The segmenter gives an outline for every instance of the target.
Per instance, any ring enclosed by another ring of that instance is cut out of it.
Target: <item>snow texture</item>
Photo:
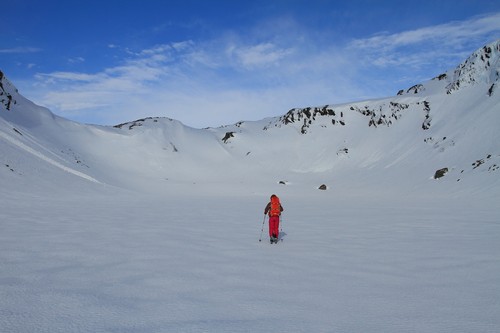
[[[74,123],[26,100],[0,71],[0,332],[418,332],[496,332],[500,326],[500,181],[500,95],[497,90],[500,70],[500,40],[481,48],[458,67],[388,98],[291,110],[281,117],[197,130],[169,118],[146,118],[112,127]],[[269,244],[264,208],[273,192],[280,197],[284,210],[279,244]]]

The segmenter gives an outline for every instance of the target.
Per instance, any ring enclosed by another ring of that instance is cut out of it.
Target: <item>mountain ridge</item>
[[[244,121],[216,128],[194,129],[168,117],[150,117],[112,126],[84,125],[57,116],[25,99],[2,73],[0,83],[0,126],[3,172],[0,177],[12,180],[13,170],[22,170],[22,175],[37,174],[28,166],[44,161],[64,172],[94,182],[132,188],[151,185],[168,186],[174,181],[181,183],[226,182],[230,184],[250,182],[246,175],[252,174],[266,183],[292,184],[300,179],[310,178],[311,183],[321,180],[342,186],[350,188],[357,177],[367,178],[364,184],[372,182],[374,188],[403,181],[408,182],[409,188],[428,186],[430,180],[439,178],[441,182],[458,183],[467,178],[488,178],[490,184],[497,184],[500,153],[498,129],[500,100],[497,90],[500,70],[500,40],[479,49],[458,66],[430,80],[400,91],[394,97],[332,105],[292,109],[283,115],[250,122]],[[411,174],[415,179],[411,182],[405,174]]]

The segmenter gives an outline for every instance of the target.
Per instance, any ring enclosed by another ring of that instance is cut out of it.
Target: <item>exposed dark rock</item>
[[[6,169],[7,168],[12,172],[14,172],[14,170],[9,164],[5,164]]]
[[[480,159],[480,160],[475,161],[477,162],[472,163],[473,169],[475,169],[479,167],[481,165],[485,163],[484,159]]]
[[[488,92],[488,96],[492,97],[490,96],[492,96],[495,89],[495,83],[493,83],[489,89]]]
[[[327,190],[327,186],[325,184],[321,184],[323,185],[320,185],[318,189],[321,190]]]
[[[308,129],[313,123],[317,117],[328,116],[336,117],[336,112],[327,105],[322,107],[318,107],[297,108],[289,110],[284,116],[280,117],[279,122],[286,125],[297,122],[302,121],[301,133],[306,134]],[[332,118],[332,124],[336,125],[336,120]],[[340,122],[345,124],[341,118]],[[340,116],[343,117],[343,114]]]
[[[446,78],[448,76],[446,75],[448,74],[444,73],[434,78],[435,79],[442,80]]]
[[[11,94],[10,94],[5,90],[2,80],[3,82],[4,75],[2,71],[0,71],[0,103],[4,105],[6,110],[10,111],[12,104],[16,104],[16,102],[13,98]]]
[[[494,164],[488,168],[488,171],[495,171],[499,169],[500,167],[496,164]]]
[[[416,94],[420,92],[421,91],[425,90],[425,89],[422,84],[419,84],[415,85],[411,87],[407,90],[407,93],[411,93]]]
[[[137,126],[142,126],[144,121],[147,119],[153,119],[151,118],[143,118],[145,119],[140,119],[136,120],[136,121],[119,124],[114,126],[114,128],[120,128],[120,129],[125,126],[128,126],[129,130]]]
[[[344,154],[348,154],[348,148],[341,148],[343,149],[339,149],[337,152],[337,155]]]
[[[227,142],[229,139],[234,137],[234,133],[236,132],[226,132],[225,136],[222,139],[223,142],[226,143],[227,143]]]
[[[158,119],[160,119],[160,117],[149,117],[141,119],[140,119],[130,122],[119,124],[112,127],[117,128],[121,128],[127,126],[129,130],[132,130],[134,127],[143,126],[144,123],[148,121],[158,122]],[[164,117],[161,119],[167,119],[171,121],[172,121],[172,119]]]
[[[441,178],[449,171],[448,168],[444,168],[440,169],[435,172],[434,179],[438,179]]]
[[[424,130],[428,130],[431,126],[431,122],[432,118],[431,119],[430,112],[431,108],[430,107],[430,103],[427,101],[423,101],[424,107],[423,109],[425,113],[425,119],[422,125],[422,129]]]

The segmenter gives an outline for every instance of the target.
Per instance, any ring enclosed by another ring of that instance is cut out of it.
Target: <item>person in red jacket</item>
[[[278,197],[274,193],[270,198],[270,202],[265,206],[264,214],[269,214],[269,233],[271,245],[273,243],[277,243],[279,238],[279,225],[281,212],[284,210],[282,206]]]

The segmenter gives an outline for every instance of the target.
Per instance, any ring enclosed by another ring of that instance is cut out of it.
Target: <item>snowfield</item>
[[[291,110],[281,117],[205,129],[193,129],[169,118],[147,118],[112,127],[80,124],[61,118],[25,99],[1,73],[0,77],[0,332],[30,333],[37,332],[212,332],[491,333],[500,331],[500,92],[500,40],[475,51],[464,63],[432,80],[401,91],[397,96],[378,100]],[[279,244],[269,244],[264,208],[273,192],[280,197],[284,210]]]
[[[465,200],[406,200],[402,198],[346,198],[334,190],[318,193],[306,190],[303,196],[276,189],[285,207],[282,226],[282,242],[270,245],[264,228],[263,242],[259,241],[267,195],[159,195],[153,196],[119,192],[67,194],[34,198],[2,195],[0,246],[1,327],[4,332],[483,332],[495,332],[500,326],[498,311],[500,307],[500,228],[498,207]]]

